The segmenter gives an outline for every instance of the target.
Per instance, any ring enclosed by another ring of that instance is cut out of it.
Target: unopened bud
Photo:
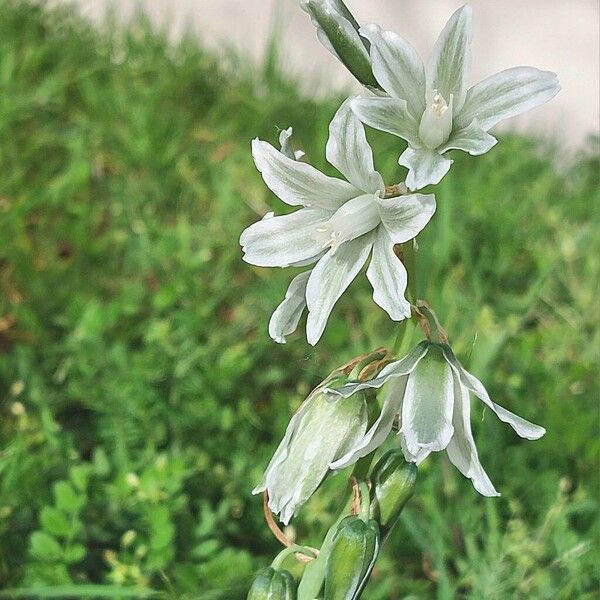
[[[364,521],[360,516],[349,516],[341,521],[334,536],[330,553],[327,560],[324,600],[357,600],[365,587],[374,565],[379,551],[379,527],[375,520]]]
[[[325,47],[340,60],[358,81],[364,85],[376,88],[379,87],[372,71],[368,42],[360,36],[358,23],[342,0],[301,0],[300,5],[310,16],[313,23],[317,29],[318,38]]]
[[[385,533],[391,530],[397,521],[405,505],[414,493],[417,473],[417,466],[413,463],[407,463],[400,450],[390,450],[382,456],[373,468],[370,478],[372,483],[371,517],[377,520]]]
[[[284,570],[278,570],[272,567],[267,567],[258,573],[247,596],[247,600],[296,600],[297,597],[295,580],[289,572]]]

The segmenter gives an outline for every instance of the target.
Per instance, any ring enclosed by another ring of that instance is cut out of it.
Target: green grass
[[[311,100],[279,74],[275,52],[259,72],[236,60],[222,66],[193,39],[171,46],[145,23],[98,32],[65,11],[46,11],[32,4],[0,0],[0,588],[27,588],[19,597],[69,597],[72,584],[86,585],[72,597],[119,597],[118,585],[152,588],[174,598],[243,599],[253,572],[272,558],[278,547],[262,522],[260,499],[250,495],[295,408],[312,386],[349,357],[393,340],[390,321],[372,302],[366,278],[359,278],[336,308],[322,342],[313,350],[299,333],[284,347],[272,343],[266,334],[267,319],[285,291],[290,271],[252,268],[241,261],[237,240],[241,230],[269,208],[284,209],[266,190],[250,159],[249,143],[256,136],[275,141],[278,127],[292,126],[311,162],[323,168],[327,125],[340,99]],[[474,404],[474,431],[481,458],[503,498],[485,500],[438,454],[421,468],[417,493],[372,577],[366,598],[580,599],[597,597],[598,534],[598,289],[600,262],[598,154],[584,151],[572,167],[557,169],[561,149],[519,137],[505,136],[489,154],[475,159],[461,154],[437,191],[438,213],[419,241],[420,294],[435,307],[462,362],[483,379],[498,402],[549,430],[541,442],[526,442]],[[333,477],[305,508],[294,526],[301,539],[316,545],[335,512],[330,495],[345,484],[344,475]],[[377,160],[389,183],[400,180],[398,141],[372,134]]]

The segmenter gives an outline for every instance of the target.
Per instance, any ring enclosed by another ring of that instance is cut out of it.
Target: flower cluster
[[[555,74],[530,67],[510,68],[468,88],[471,61],[472,11],[468,4],[454,13],[440,34],[426,67],[405,39],[372,23],[361,27],[342,0],[300,0],[316,27],[319,39],[365,87],[364,94],[346,99],[330,122],[325,158],[344,178],[328,176],[302,160],[303,152],[292,149],[292,128],[279,132],[280,149],[258,138],[252,141],[252,157],[268,188],[294,211],[280,216],[269,213],[243,231],[240,240],[246,262],[261,267],[308,267],[292,279],[285,297],[269,319],[269,335],[280,344],[295,330],[307,310],[306,337],[312,346],[320,340],[335,304],[365,265],[374,300],[395,322],[412,317],[420,323],[427,338],[398,361],[385,351],[360,357],[347,368],[338,369],[312,392],[296,412],[255,493],[264,492],[268,506],[286,525],[330,473],[345,468],[374,453],[395,429],[399,448],[371,472],[372,490],[362,481],[361,512],[340,521],[334,536],[327,537],[317,561],[327,561],[328,574],[324,581],[312,575],[301,583],[303,597],[314,598],[324,586],[326,597],[333,597],[331,590],[347,589],[341,597],[358,599],[378,554],[381,532],[386,534],[412,492],[417,465],[433,452],[445,451],[449,459],[483,496],[499,495],[480,462],[472,433],[470,394],[478,398],[521,437],[535,441],[546,431],[493,402],[481,382],[460,365],[432,310],[420,300],[413,306],[405,297],[410,274],[402,260],[402,251],[427,225],[437,209],[434,194],[421,191],[440,182],[452,165],[450,150],[461,150],[475,156],[487,152],[498,142],[488,131],[502,120],[543,104],[560,91]],[[407,170],[406,181],[388,187],[375,167],[372,150],[367,141],[364,125],[398,136],[409,144],[398,160]],[[261,599],[275,585],[286,587],[291,579],[272,567],[256,585]],[[342,575],[347,554],[356,552],[356,578]],[[391,488],[393,499],[383,499]],[[379,404],[373,399],[381,388]],[[313,571],[324,573],[323,564]]]

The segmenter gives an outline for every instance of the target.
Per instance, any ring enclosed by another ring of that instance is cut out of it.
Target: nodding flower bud
[[[373,74],[369,52],[369,42],[359,34],[359,25],[342,0],[301,0],[300,4],[302,9],[309,14],[313,23],[317,30],[317,35],[322,44],[335,56],[340,60],[358,81],[364,85],[377,89],[379,86]]]
[[[281,521],[286,524],[302,505],[317,489],[330,470],[330,465],[353,448],[355,443],[363,437],[367,427],[368,417],[366,398],[364,391],[340,401],[339,395],[331,398],[318,387],[303,403],[290,421],[284,437],[265,472],[262,484],[255,489],[254,494],[267,489],[269,500],[269,506],[272,512],[279,515]],[[348,378],[340,377],[337,382],[342,386]],[[336,386],[336,381],[330,380],[329,386]]]
[[[394,527],[405,505],[414,493],[417,473],[417,468],[415,464],[406,462],[401,450],[390,450],[382,456],[373,468],[370,476],[372,487],[371,517],[377,520],[381,527],[383,532],[387,533]]]
[[[297,596],[295,580],[289,572],[284,570],[278,570],[272,567],[267,567],[258,573],[247,596],[247,600],[296,600]]]
[[[343,398],[334,391],[346,385],[354,374],[360,379],[374,377],[389,360],[386,350],[380,349],[352,360],[338,368],[310,394],[290,420],[285,434],[265,472],[262,483],[254,489],[253,493],[267,491],[269,499],[268,505],[272,512],[279,515],[281,521],[286,525],[303,503],[307,501],[330,471],[338,469],[334,465],[340,458],[354,452],[356,444],[363,439],[368,425],[369,413],[367,402],[368,393],[362,392]]]
[[[359,515],[347,517],[340,522],[334,536],[330,553],[327,560],[324,600],[358,600],[367,582],[378,555],[380,545],[379,540],[379,526],[374,519],[366,521]]]

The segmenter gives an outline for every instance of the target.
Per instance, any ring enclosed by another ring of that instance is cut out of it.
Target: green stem
[[[331,526],[328,531],[321,546],[319,554],[316,559],[308,564],[305,569],[298,588],[298,600],[313,600],[318,597],[322,588],[325,576],[327,560],[333,540],[339,524],[348,514],[350,509],[352,497],[352,476],[345,490],[341,506],[342,507],[335,521]],[[351,475],[359,482],[365,482],[375,453],[374,452],[356,461]],[[369,501],[369,493],[367,488],[366,495],[367,501]]]
[[[275,569],[280,570],[283,563],[290,555],[298,553],[303,554],[312,558],[315,558],[315,554],[309,549],[305,547],[298,545],[294,544],[287,547],[280,552],[274,559],[270,565]]]
[[[407,271],[408,277],[408,290],[409,300],[412,304],[416,303],[417,297],[417,287],[416,264],[416,254],[415,241],[412,240],[402,245],[403,259],[403,263]]]
[[[369,522],[370,508],[370,491],[368,485],[365,481],[361,481],[359,484],[361,504],[360,509],[360,518],[365,522]]]
[[[406,269],[408,282],[407,295],[411,304],[415,304],[417,300],[416,250],[414,239],[402,245],[402,262]],[[415,326],[410,317],[399,322],[392,348],[392,354],[396,356],[403,356],[407,351],[411,341]]]
[[[414,331],[416,327],[413,318],[406,318],[398,324],[396,336],[392,348],[392,354],[396,357],[400,357],[406,354],[411,343]]]

